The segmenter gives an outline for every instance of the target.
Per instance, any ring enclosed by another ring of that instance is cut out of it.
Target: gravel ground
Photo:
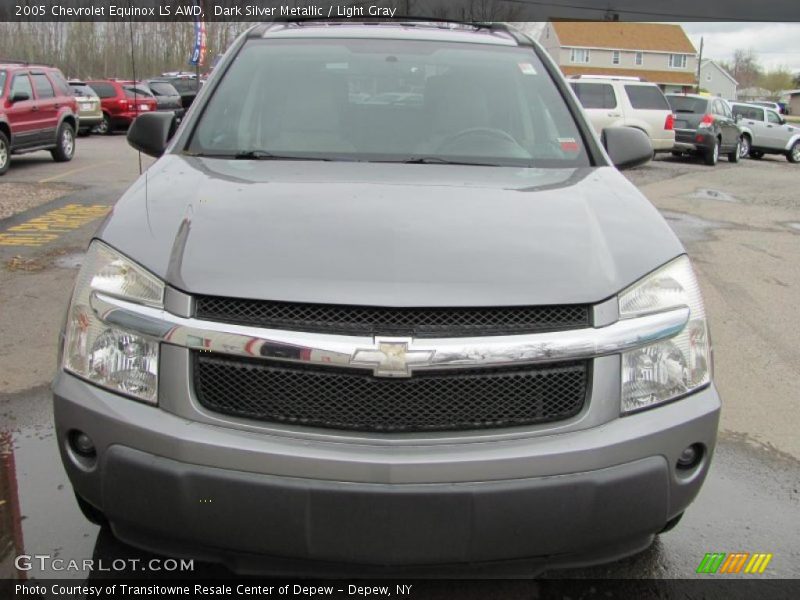
[[[46,183],[42,184],[9,182],[0,184],[0,219],[4,219],[52,201],[57,198],[79,189],[77,185],[62,183]]]

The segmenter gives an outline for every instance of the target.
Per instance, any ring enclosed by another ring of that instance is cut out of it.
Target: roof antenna
[[[133,20],[132,14],[134,13],[132,0],[128,0],[131,15],[129,23],[131,58],[131,62],[133,85],[133,95],[135,108],[135,112],[138,118],[139,108],[137,93],[137,85],[136,68],[134,43]],[[142,175],[142,156],[141,151],[138,151],[138,159],[139,175]]]

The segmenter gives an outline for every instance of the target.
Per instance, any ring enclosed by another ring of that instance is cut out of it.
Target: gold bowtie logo
[[[435,351],[431,350],[417,350],[409,349],[409,345],[413,341],[409,338],[399,338],[397,339],[376,339],[377,347],[355,350],[351,359],[350,364],[354,366],[365,366],[372,367],[374,375],[378,377],[411,377],[413,368],[430,364]]]

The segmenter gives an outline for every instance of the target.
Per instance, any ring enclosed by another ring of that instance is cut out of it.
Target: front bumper
[[[340,443],[296,435],[250,431],[195,421],[112,394],[61,371],[54,383],[54,405],[58,440],[66,470],[77,493],[106,513],[116,535],[126,542],[155,551],[225,562],[236,570],[257,570],[265,555],[328,565],[345,563],[369,569],[528,560],[550,566],[605,561],[643,549],[669,519],[684,511],[699,491],[706,474],[715,443],[720,401],[713,386],[670,404],[584,429],[552,434],[518,432],[510,437],[415,439],[406,435],[376,439],[342,436]],[[79,461],[67,445],[70,430],[85,431],[94,440],[98,454],[95,465]],[[684,448],[697,442],[707,449],[698,468],[683,474],[674,465]]]

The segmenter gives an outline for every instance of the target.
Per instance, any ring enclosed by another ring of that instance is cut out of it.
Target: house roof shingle
[[[555,21],[552,24],[562,47],[577,47],[604,48],[624,50],[655,51],[696,54],[696,50],[680,25],[661,23],[597,22]]]
[[[683,71],[666,71],[635,69],[590,67],[563,65],[560,67],[565,76],[584,75],[602,75],[632,77],[640,77],[649,82],[660,84],[683,85],[692,86],[696,84],[695,73]]]

